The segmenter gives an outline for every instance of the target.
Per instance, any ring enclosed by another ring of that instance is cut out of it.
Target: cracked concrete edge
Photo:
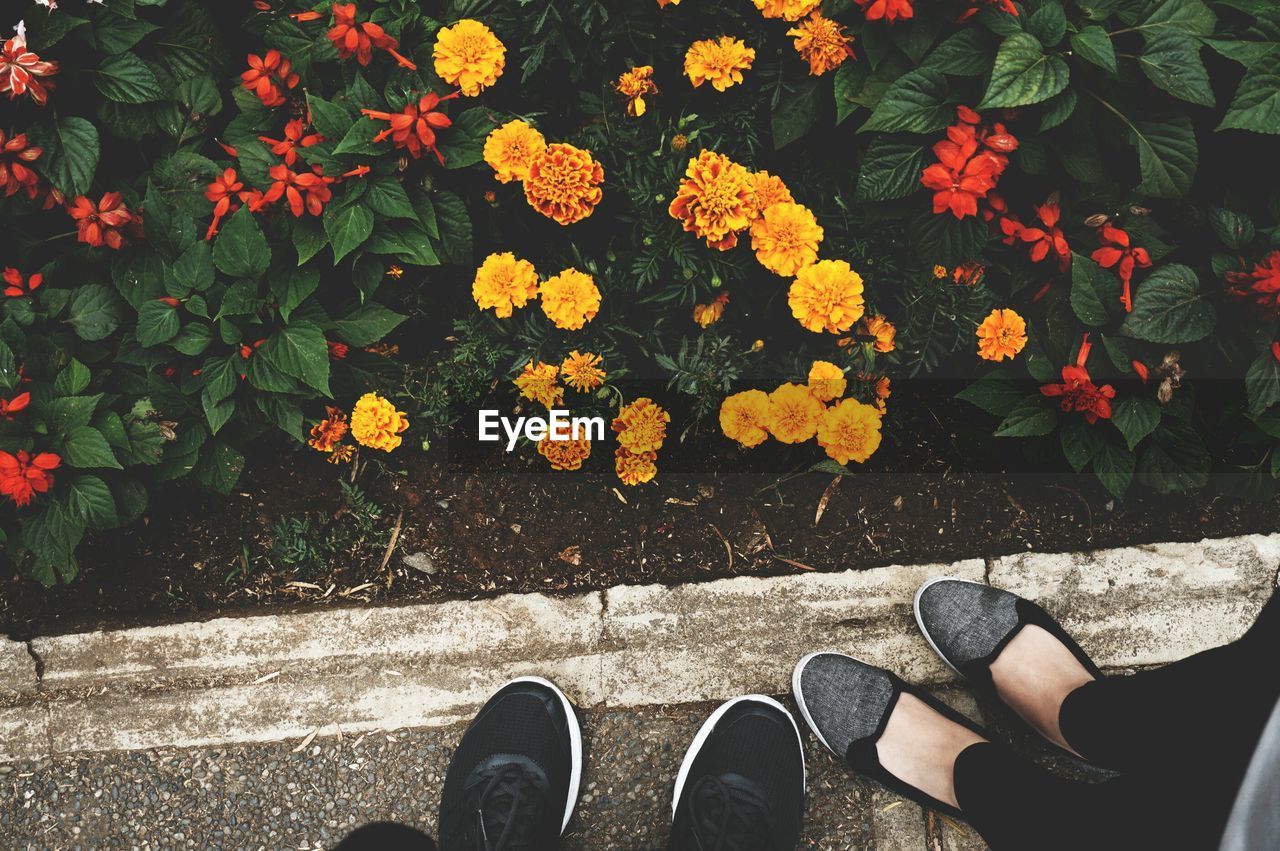
[[[955,681],[914,629],[911,602],[918,583],[940,574],[993,583],[1031,598],[1059,617],[1104,668],[1159,664],[1233,639],[1245,630],[1276,583],[1280,535],[1256,536],[1068,554],[1027,554],[941,565],[897,566],[839,573],[737,578],[679,586],[623,586],[567,597],[511,595],[485,600],[270,615],[34,639],[17,673],[25,689],[0,704],[0,760],[72,752],[267,741],[379,729],[450,724],[468,718],[497,686],[513,676],[536,673],[553,677],[580,706],[618,707],[722,700],[745,692],[786,693],[794,660],[813,649],[838,649],[892,668],[909,681],[938,685]],[[36,657],[44,664],[43,678],[30,690]]]

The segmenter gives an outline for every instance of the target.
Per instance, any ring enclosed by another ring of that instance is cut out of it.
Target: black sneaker
[[[547,680],[535,677],[521,677],[503,686],[482,708],[464,734],[452,758],[441,795],[440,814],[440,844],[443,851],[544,851],[553,848],[570,820],[578,795],[582,769],[582,733],[572,704],[560,690]]]
[[[674,787],[673,818],[670,851],[793,851],[799,843],[804,811],[805,773],[803,749],[799,729],[791,714],[777,701],[757,694],[732,699],[714,711],[697,733],[684,758]]]

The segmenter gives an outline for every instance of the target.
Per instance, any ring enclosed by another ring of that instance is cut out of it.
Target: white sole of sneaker
[[[701,726],[685,754],[675,781],[672,808],[673,819],[695,758],[719,721],[733,706],[746,701],[753,701],[765,704],[782,712],[790,722],[796,735],[797,745],[800,749],[802,766],[802,786],[807,789],[807,769],[804,763],[803,740],[798,726],[793,715],[780,703],[772,698],[762,695],[750,694],[731,699],[717,708]]]
[[[544,686],[554,692],[561,702],[568,720],[568,730],[570,737],[571,759],[571,769],[567,803],[562,823],[562,835],[572,817],[578,799],[583,767],[583,741],[581,729],[574,705],[556,685],[548,680],[537,676],[517,677],[507,683],[503,687],[516,683],[533,683]]]
[[[824,747],[843,761],[846,754],[836,752],[834,748],[829,744],[816,725],[809,711],[803,695],[801,683],[801,672],[808,662],[817,656],[826,655],[841,656],[871,667],[876,667],[856,657],[835,651],[826,650],[810,653],[800,659],[793,670],[792,679],[793,697],[807,725]]]
[[[925,591],[930,587],[938,583],[946,581],[958,582],[967,584],[982,585],[982,583],[946,576],[941,576],[926,581],[916,591],[913,601],[913,610],[918,629],[936,655],[952,670],[958,674],[962,673],[950,661],[935,643],[924,623],[920,610],[920,601]]]

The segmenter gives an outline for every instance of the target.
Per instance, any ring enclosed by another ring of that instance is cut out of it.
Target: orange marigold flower
[[[1060,407],[1063,412],[1081,412],[1088,423],[1093,424],[1099,419],[1108,419],[1112,416],[1111,400],[1117,395],[1115,390],[1110,384],[1099,387],[1094,384],[1086,367],[1086,363],[1092,346],[1086,333],[1082,341],[1075,364],[1064,366],[1062,370],[1062,384],[1045,384],[1039,389],[1044,396],[1060,399]]]
[[[564,388],[557,383],[559,369],[555,364],[536,362],[531,359],[514,382],[522,397],[541,404],[548,408],[555,408],[563,402]]]
[[[985,276],[985,268],[979,261],[969,261],[958,266],[953,270],[952,277],[954,282],[959,285],[970,286],[975,286],[982,281]]]
[[[647,95],[657,95],[659,91],[652,78],[654,68],[649,65],[634,67],[620,75],[613,85],[616,91],[628,99],[627,108],[627,113],[632,116],[637,117],[643,116],[647,107],[643,97]]]
[[[940,264],[933,267],[933,277],[936,279],[941,280],[946,278],[948,273],[946,267]]]
[[[1249,304],[1257,316],[1267,322],[1280,318],[1280,251],[1273,251],[1253,266],[1252,270],[1227,272],[1226,277],[1228,295],[1235,299]]]
[[[750,173],[752,199],[753,217],[762,214],[764,210],[776,203],[795,202],[789,189],[780,178],[765,171]]]
[[[290,61],[282,56],[278,50],[271,49],[262,57],[255,54],[248,54],[249,68],[241,74],[243,87],[255,94],[266,107],[271,108],[284,104],[286,100],[284,91],[295,89],[301,78],[293,71]]]
[[[828,361],[816,360],[812,364],[807,377],[807,386],[810,393],[820,402],[829,402],[842,396],[847,388],[847,380],[843,370],[837,365]]]
[[[360,111],[369,118],[389,122],[388,128],[375,135],[373,142],[380,142],[390,137],[395,147],[406,149],[414,159],[419,158],[425,150],[434,154],[442,165],[446,159],[436,145],[436,130],[450,127],[452,122],[448,115],[437,109],[441,102],[458,96],[457,91],[442,97],[431,91],[417,101],[406,104],[401,111],[392,113],[364,108]]]
[[[524,184],[526,200],[534,209],[562,225],[568,225],[590,216],[602,199],[603,168],[592,156],[590,152],[566,143],[553,143],[540,152],[532,159]]]
[[[769,394],[769,409],[768,428],[773,437],[783,443],[800,443],[812,438],[816,433],[819,419],[825,409],[822,403],[815,397],[807,386],[787,382]]]
[[[508,122],[491,131],[486,139],[483,151],[484,161],[494,169],[496,179],[500,182],[507,183],[513,180],[524,181],[527,176],[533,160],[546,150],[547,145],[542,134],[523,120],[516,119]]]
[[[1121,302],[1126,312],[1132,311],[1131,281],[1135,268],[1149,268],[1152,264],[1148,251],[1143,247],[1131,247],[1129,234],[1125,231],[1110,225],[1105,225],[1099,229],[1099,236],[1103,246],[1092,253],[1091,258],[1103,268],[1114,268],[1123,285]]]
[[[274,182],[270,188],[262,197],[261,205],[271,204],[284,196],[294,217],[301,217],[305,212],[313,216],[320,216],[323,212],[324,207],[332,198],[331,185],[334,179],[324,176],[320,167],[316,166],[312,172],[295,173],[282,163],[269,168],[269,175]]]
[[[560,374],[568,385],[581,392],[588,392],[601,386],[606,378],[606,372],[599,367],[603,360],[599,354],[589,353],[582,353],[574,350],[565,358],[560,367]]]
[[[485,88],[493,85],[505,68],[505,46],[484,23],[464,18],[453,25],[439,30],[434,50],[434,65],[436,73],[449,84],[459,87],[463,95],[470,97],[477,95]]]
[[[648,397],[639,397],[629,404],[622,407],[611,425],[613,431],[617,433],[617,441],[621,447],[632,453],[656,452],[663,444],[666,434],[666,427],[670,420],[670,415],[660,406]]]
[[[657,0],[658,4],[660,8],[664,8],[669,5],[679,5],[682,0]]]
[[[31,397],[30,392],[22,392],[10,399],[5,399],[0,396],[0,416],[7,420],[14,420],[14,415],[26,409],[30,403]]]
[[[61,466],[61,458],[56,454],[47,452],[38,454],[33,457],[25,450],[20,450],[15,454],[0,450],[0,495],[8,496],[19,509],[29,505],[34,495],[48,492],[55,482],[51,471]]]
[[[820,5],[821,0],[753,0],[754,4],[761,13],[763,17],[773,19],[779,18],[789,21],[796,21],[808,14]]]
[[[810,210],[804,206],[791,202],[781,202],[769,205],[750,227],[752,247],[760,264],[777,275],[793,276],[801,269],[817,261],[818,248],[823,238],[823,230]]]
[[[337,465],[351,462],[354,458],[358,449],[350,444],[343,444],[334,447],[333,451],[327,455],[326,460],[328,463]]]
[[[881,414],[876,407],[853,399],[845,399],[826,409],[819,421],[817,431],[817,440],[829,457],[841,464],[847,464],[851,459],[863,464],[878,448],[881,441]]]
[[[624,485],[632,486],[651,481],[655,476],[657,471],[656,462],[656,452],[633,453],[622,447],[616,447],[615,452],[615,472]]]
[[[856,58],[850,44],[852,37],[846,34],[844,27],[839,23],[823,16],[815,10],[808,18],[786,33],[794,38],[794,48],[809,65],[811,75],[820,76],[838,67],[847,59]]]
[[[34,200],[39,196],[40,181],[39,176],[30,166],[43,155],[43,148],[29,144],[27,135],[23,133],[8,135],[0,129],[0,191],[6,198],[24,190],[29,199]]]
[[[290,166],[294,165],[298,156],[296,147],[309,147],[324,141],[324,137],[318,133],[306,134],[304,122],[300,119],[292,119],[286,123],[283,133],[284,138],[278,140],[260,135],[259,140],[268,145],[272,153],[283,158],[285,163]]]
[[[54,84],[46,79],[58,73],[58,62],[42,61],[39,56],[28,48],[24,23],[20,21],[17,26],[15,35],[4,41],[0,48],[0,93],[8,93],[10,101],[28,93],[35,103],[42,106],[46,104],[49,92],[54,88]]]
[[[555,326],[564,330],[578,330],[595,317],[601,304],[601,296],[592,276],[571,268],[544,281],[539,288],[542,310]]]
[[[401,445],[402,439],[401,434],[409,428],[408,417],[402,412],[398,411],[391,402],[375,393],[371,392],[363,395],[357,402],[352,411],[350,421],[350,430],[354,439],[363,446],[389,452]]]
[[[87,196],[78,196],[66,210],[76,222],[78,240],[92,247],[106,246],[113,249],[119,249],[125,244],[122,229],[135,221],[135,217],[124,203],[120,192],[106,192],[96,205]]]
[[[3,293],[6,297],[20,297],[32,294],[43,282],[42,274],[36,273],[26,279],[18,269],[11,267],[6,267],[3,271],[3,281],[5,285]]]
[[[728,396],[723,400],[719,413],[719,422],[723,435],[748,448],[758,446],[767,439],[771,410],[770,396],[759,389],[751,389]]]
[[[729,295],[728,291],[723,291],[714,299],[710,302],[705,304],[696,304],[693,309],[692,320],[703,328],[707,328],[722,318],[729,300]]]
[[[583,437],[553,440],[547,435],[540,439],[537,445],[537,450],[549,463],[552,469],[560,471],[572,471],[580,469],[591,453],[592,446],[589,437]]]
[[[533,264],[526,260],[518,259],[510,252],[488,255],[477,271],[472,286],[473,299],[480,309],[493,308],[498,319],[511,317],[514,308],[521,308],[538,294],[538,277]]]
[[[878,315],[867,317],[865,321],[865,332],[875,338],[874,345],[875,352],[888,353],[894,351],[895,347],[896,328],[885,317]]]
[[[687,164],[686,174],[669,206],[669,215],[682,222],[684,230],[706,240],[709,247],[727,251],[737,245],[737,233],[748,228],[755,215],[753,180],[745,168],[719,153],[705,150]]]
[[[1013,309],[996,309],[991,312],[977,329],[978,353],[982,359],[999,362],[1007,358],[1011,359],[1023,350],[1028,340],[1025,320]]]
[[[695,88],[708,81],[717,91],[723,92],[731,86],[743,82],[743,72],[751,67],[755,57],[754,49],[747,47],[742,40],[723,35],[717,40],[706,39],[694,42],[687,51],[684,64],[684,72]]]
[[[355,55],[360,65],[366,66],[371,62],[373,48],[385,50],[394,57],[399,65],[410,70],[416,70],[417,66],[397,52],[398,40],[387,34],[381,26],[372,22],[356,23],[356,3],[334,3],[331,7],[335,24],[326,35],[336,49],[340,59],[347,59]]]
[[[326,416],[310,429],[310,438],[307,442],[310,447],[320,452],[331,453],[349,432],[349,426],[347,418],[343,411],[336,407],[326,406]]]
[[[799,271],[789,289],[788,302],[794,316],[808,330],[815,332],[841,333],[848,330],[864,314],[863,279],[844,260],[822,260]]]
[[[908,20],[915,16],[911,0],[855,0],[859,6],[863,8],[865,18],[869,21],[882,20],[891,23],[899,19]]]

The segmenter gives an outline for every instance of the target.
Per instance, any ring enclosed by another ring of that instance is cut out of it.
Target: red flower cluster
[[[349,345],[338,341],[326,340],[326,345],[329,355],[332,359],[339,360],[345,359],[349,352]]]
[[[1055,196],[1042,205],[1034,208],[1041,226],[1026,226],[1015,216],[1006,214],[1007,209],[1002,198],[998,198],[998,203],[991,206],[995,209],[998,204],[1000,217],[999,225],[1005,244],[1012,245],[1019,241],[1030,244],[1030,257],[1033,262],[1040,262],[1052,255],[1056,257],[1061,270],[1065,271],[1071,264],[1071,250],[1062,230],[1058,225],[1061,215],[1060,208]]]
[[[35,200],[39,193],[39,177],[30,165],[42,155],[44,149],[29,144],[25,132],[8,136],[0,129],[0,190],[6,198],[24,190],[30,199]]]
[[[265,106],[271,108],[285,104],[284,91],[291,90],[298,85],[300,78],[298,74],[291,71],[291,63],[276,50],[271,48],[263,58],[255,54],[249,54],[247,58],[249,68],[241,74],[242,84],[244,88],[254,93]]]
[[[396,51],[398,41],[386,33],[380,25],[370,22],[356,23],[356,3],[333,3],[332,8],[334,23],[327,36],[337,50],[340,58],[345,60],[355,55],[360,65],[366,66],[370,63],[373,48],[385,50],[392,55],[400,66],[415,71],[417,66]]]
[[[1280,318],[1280,250],[1273,251],[1260,261],[1256,263],[1251,271],[1230,272],[1225,276],[1228,284],[1227,292],[1231,297],[1249,303],[1259,318],[1269,321]]]
[[[869,21],[884,20],[889,23],[893,23],[897,19],[911,19],[914,15],[912,0],[856,0],[857,4],[863,9],[865,18]]]
[[[263,195],[258,189],[245,189],[234,168],[227,168],[224,172],[209,183],[204,194],[206,198],[214,205],[214,216],[204,239],[209,240],[217,233],[222,218],[239,208],[240,202],[248,204],[251,211],[255,211],[263,205]]]
[[[455,98],[460,93],[454,92],[443,97],[430,92],[415,103],[411,102],[405,106],[401,112],[392,113],[362,108],[362,113],[372,119],[387,121],[390,126],[375,136],[373,142],[379,142],[390,137],[397,148],[406,148],[414,158],[420,157],[424,150],[435,154],[440,163],[444,164],[444,156],[437,147],[435,130],[450,127],[452,122],[448,115],[437,109],[441,101]]]
[[[31,399],[31,394],[28,392],[23,392],[8,400],[0,398],[0,415],[6,420],[13,420],[13,415],[27,408]]]
[[[995,188],[1008,163],[1007,154],[1017,149],[1018,141],[1007,130],[1003,124],[997,123],[989,127],[981,125],[981,117],[968,107],[960,106],[957,110],[959,121],[947,129],[947,138],[935,144],[933,150],[939,162],[927,167],[922,174],[921,183],[934,191],[933,210],[936,215],[950,211],[957,219],[978,214],[978,201],[987,197]]]
[[[96,205],[87,196],[79,196],[66,209],[76,222],[79,240],[93,247],[107,246],[117,250],[124,244],[123,227],[141,224],[141,218],[132,213],[124,203],[120,192],[106,192]]]
[[[1044,396],[1059,398],[1062,412],[1080,411],[1091,425],[1100,418],[1109,419],[1112,413],[1111,401],[1116,395],[1115,389],[1110,384],[1099,387],[1094,384],[1086,367],[1092,345],[1086,332],[1082,341],[1075,364],[1062,367],[1062,384],[1046,384],[1039,389]]]
[[[295,217],[301,217],[304,211],[313,216],[320,216],[325,206],[332,198],[331,184],[335,182],[334,178],[324,176],[321,168],[317,166],[310,172],[295,173],[284,163],[269,168],[269,174],[274,182],[263,196],[261,206],[273,203],[283,197],[287,200],[290,210]]]
[[[47,104],[48,92],[53,89],[53,82],[41,79],[55,75],[58,71],[58,63],[49,61],[42,61],[38,55],[28,49],[24,27],[20,22],[16,34],[0,45],[0,93],[8,93],[11,101],[28,92],[37,105]]]
[[[968,0],[969,8],[965,9],[956,20],[955,23],[962,23],[981,11],[981,6],[994,7],[1017,18],[1018,11],[1012,0]]]
[[[18,269],[11,267],[6,267],[3,272],[3,281],[5,285],[3,293],[6,297],[21,297],[31,294],[41,285],[43,280],[41,274],[35,274],[24,280],[23,276]]]
[[[285,126],[283,139],[277,140],[264,136],[259,137],[260,141],[268,145],[272,153],[283,158],[285,163],[290,166],[294,165],[298,156],[296,148],[301,147],[306,148],[325,141],[324,137],[319,133],[305,134],[305,125],[301,119],[291,119]]]
[[[1149,254],[1145,248],[1131,247],[1129,234],[1125,230],[1104,224],[1098,231],[1102,247],[1092,253],[1092,259],[1104,268],[1114,268],[1123,284],[1121,302],[1126,312],[1132,312],[1131,280],[1135,268],[1149,268],[1152,264]]]
[[[9,497],[18,508],[28,506],[36,493],[46,493],[54,485],[54,476],[49,472],[61,466],[61,457],[53,453],[39,453],[33,458],[25,450],[19,450],[16,455],[0,450],[0,494]]]

